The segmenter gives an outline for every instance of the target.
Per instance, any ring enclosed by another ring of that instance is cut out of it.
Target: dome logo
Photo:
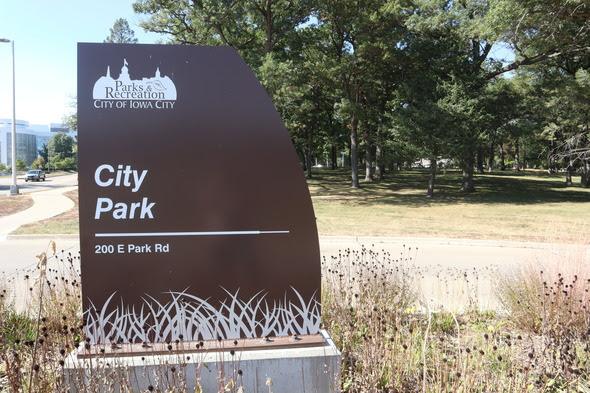
[[[139,80],[134,80],[130,78],[128,64],[125,58],[119,77],[115,80],[111,75],[110,66],[107,66],[106,74],[98,79],[95,83],[93,89],[94,108],[120,108],[143,109],[173,109],[177,96],[176,87],[173,81],[167,76],[162,76],[158,67],[152,77],[145,77]]]

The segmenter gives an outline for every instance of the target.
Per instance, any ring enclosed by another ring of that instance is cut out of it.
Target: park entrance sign
[[[316,223],[308,190],[295,150],[275,108],[252,72],[233,48],[160,45],[78,44],[78,64],[79,191],[82,291],[86,335],[91,343],[155,342],[317,334],[320,326],[320,263]]]

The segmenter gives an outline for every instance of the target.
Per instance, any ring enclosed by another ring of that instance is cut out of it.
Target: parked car
[[[45,181],[46,177],[46,175],[43,171],[39,170],[32,170],[28,172],[27,173],[25,179],[26,182],[31,181]]]

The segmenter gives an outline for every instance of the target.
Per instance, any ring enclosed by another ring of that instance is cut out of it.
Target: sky
[[[145,32],[137,25],[142,18],[133,12],[131,0],[0,0],[0,38],[14,40],[15,49],[16,87],[16,118],[34,124],[60,123],[64,116],[74,112],[72,104],[75,100],[76,90],[77,42],[103,42],[117,18],[126,18],[140,43],[154,43],[161,39],[160,35]],[[0,118],[12,118],[12,59],[10,43],[0,43]]]

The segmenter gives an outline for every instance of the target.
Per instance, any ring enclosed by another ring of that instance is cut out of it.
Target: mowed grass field
[[[590,243],[590,189],[579,188],[579,177],[573,179],[577,186],[566,188],[564,174],[550,174],[540,171],[509,171],[475,176],[476,193],[466,194],[459,191],[461,174],[458,170],[437,174],[435,196],[432,200],[425,197],[428,180],[427,170],[416,170],[387,173],[384,181],[369,183],[361,183],[361,188],[357,190],[350,188],[350,175],[347,170],[318,170],[309,183],[320,235],[437,237],[552,242]]]
[[[565,187],[563,174],[548,174],[542,171],[500,172],[475,176],[476,193],[468,194],[459,192],[461,172],[449,171],[437,175],[435,197],[429,200],[425,197],[428,178],[427,170],[416,170],[387,173],[384,181],[369,183],[361,183],[361,188],[357,190],[350,188],[350,170],[342,169],[333,170],[321,169],[315,171],[314,178],[308,181],[316,215],[319,234],[323,236],[347,236],[436,237],[570,243],[590,243],[590,189],[579,188],[579,177],[573,179],[577,186]],[[78,233],[77,207],[71,211],[45,221],[19,228],[14,234],[53,233]],[[77,203],[77,191],[66,194]]]

